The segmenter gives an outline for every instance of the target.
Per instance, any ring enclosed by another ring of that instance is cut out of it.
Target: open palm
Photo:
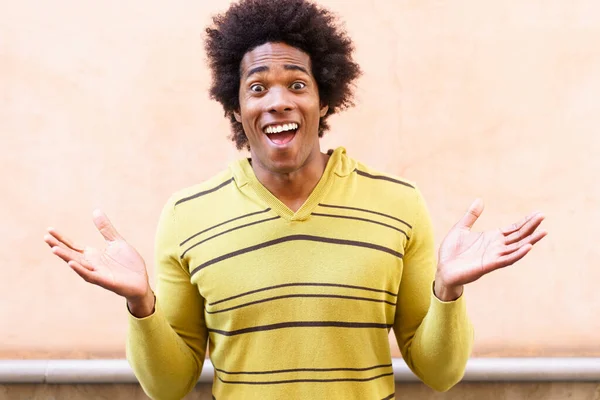
[[[52,252],[66,262],[79,275],[86,281],[104,288],[129,299],[140,298],[146,294],[149,288],[147,272],[144,261],[138,252],[121,237],[106,216],[101,211],[95,211],[93,220],[96,226],[106,241],[106,248],[102,251],[92,247],[81,247],[70,240],[53,228],[48,228],[48,234],[44,238],[45,242],[52,248]]]
[[[439,248],[438,274],[447,286],[460,286],[474,281],[490,272],[513,264],[525,256],[531,249],[533,245],[546,236],[546,232],[537,229],[545,217],[539,212],[531,214],[519,222],[502,229],[497,229],[484,232],[475,232],[471,231],[472,226],[483,211],[483,203],[477,199],[471,206],[466,214],[450,231]]]

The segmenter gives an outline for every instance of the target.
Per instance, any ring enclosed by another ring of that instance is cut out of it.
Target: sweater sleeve
[[[403,260],[404,265],[400,285],[394,325],[394,329],[400,350],[407,365],[425,384],[438,391],[446,391],[460,381],[463,377],[467,361],[470,355],[473,341],[473,330],[467,314],[464,296],[450,302],[442,302],[433,293],[433,285],[437,263],[434,245],[434,238],[431,221],[421,193],[417,190],[415,217],[412,234],[405,249]]]
[[[201,372],[205,356],[208,335],[204,319],[204,301],[195,285],[191,284],[189,270],[180,262],[173,201],[169,201],[163,210],[160,218],[156,236],[155,252],[156,284],[156,304],[154,313],[147,317],[139,319],[130,314],[127,342],[127,358],[143,389],[150,398],[162,400],[182,398],[193,389]]]

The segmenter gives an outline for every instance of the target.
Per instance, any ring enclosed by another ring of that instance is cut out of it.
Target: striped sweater
[[[258,182],[247,159],[240,160],[211,180],[176,193],[165,206],[158,227],[156,247],[157,304],[153,314],[140,320],[130,315],[127,357],[146,394],[155,399],[180,399],[195,387],[208,349],[215,371],[213,383],[213,399],[393,399],[395,389],[388,335],[393,328],[405,362],[418,377],[436,390],[446,390],[461,379],[472,345],[472,332],[463,297],[453,302],[441,302],[431,293],[436,264],[433,235],[428,212],[418,189],[410,182],[376,172],[348,157],[342,147],[332,153],[322,177],[302,207],[294,213]]]

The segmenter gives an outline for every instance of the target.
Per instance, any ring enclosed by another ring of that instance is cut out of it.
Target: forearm
[[[205,352],[204,348],[205,344],[200,344],[196,351],[189,347],[170,325],[157,304],[157,306],[153,314],[145,318],[139,319],[130,314],[127,341],[127,358],[136,376],[147,395],[154,399],[180,399],[193,389],[201,372]]]
[[[437,391],[446,391],[457,383],[463,376],[467,361],[470,355],[473,341],[473,328],[468,318],[464,297],[459,297],[455,302],[444,302],[432,295],[430,308],[416,332],[412,340],[405,350],[405,360],[414,372],[428,385]]]

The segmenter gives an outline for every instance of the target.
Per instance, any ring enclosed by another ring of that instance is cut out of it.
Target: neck
[[[326,167],[329,156],[318,151],[314,159],[310,159],[302,166],[297,170],[291,172],[281,173],[269,170],[265,168],[257,162],[252,162],[252,167],[259,182],[264,186],[276,197],[289,208],[295,212],[301,207],[310,195],[318,183],[322,176]]]

